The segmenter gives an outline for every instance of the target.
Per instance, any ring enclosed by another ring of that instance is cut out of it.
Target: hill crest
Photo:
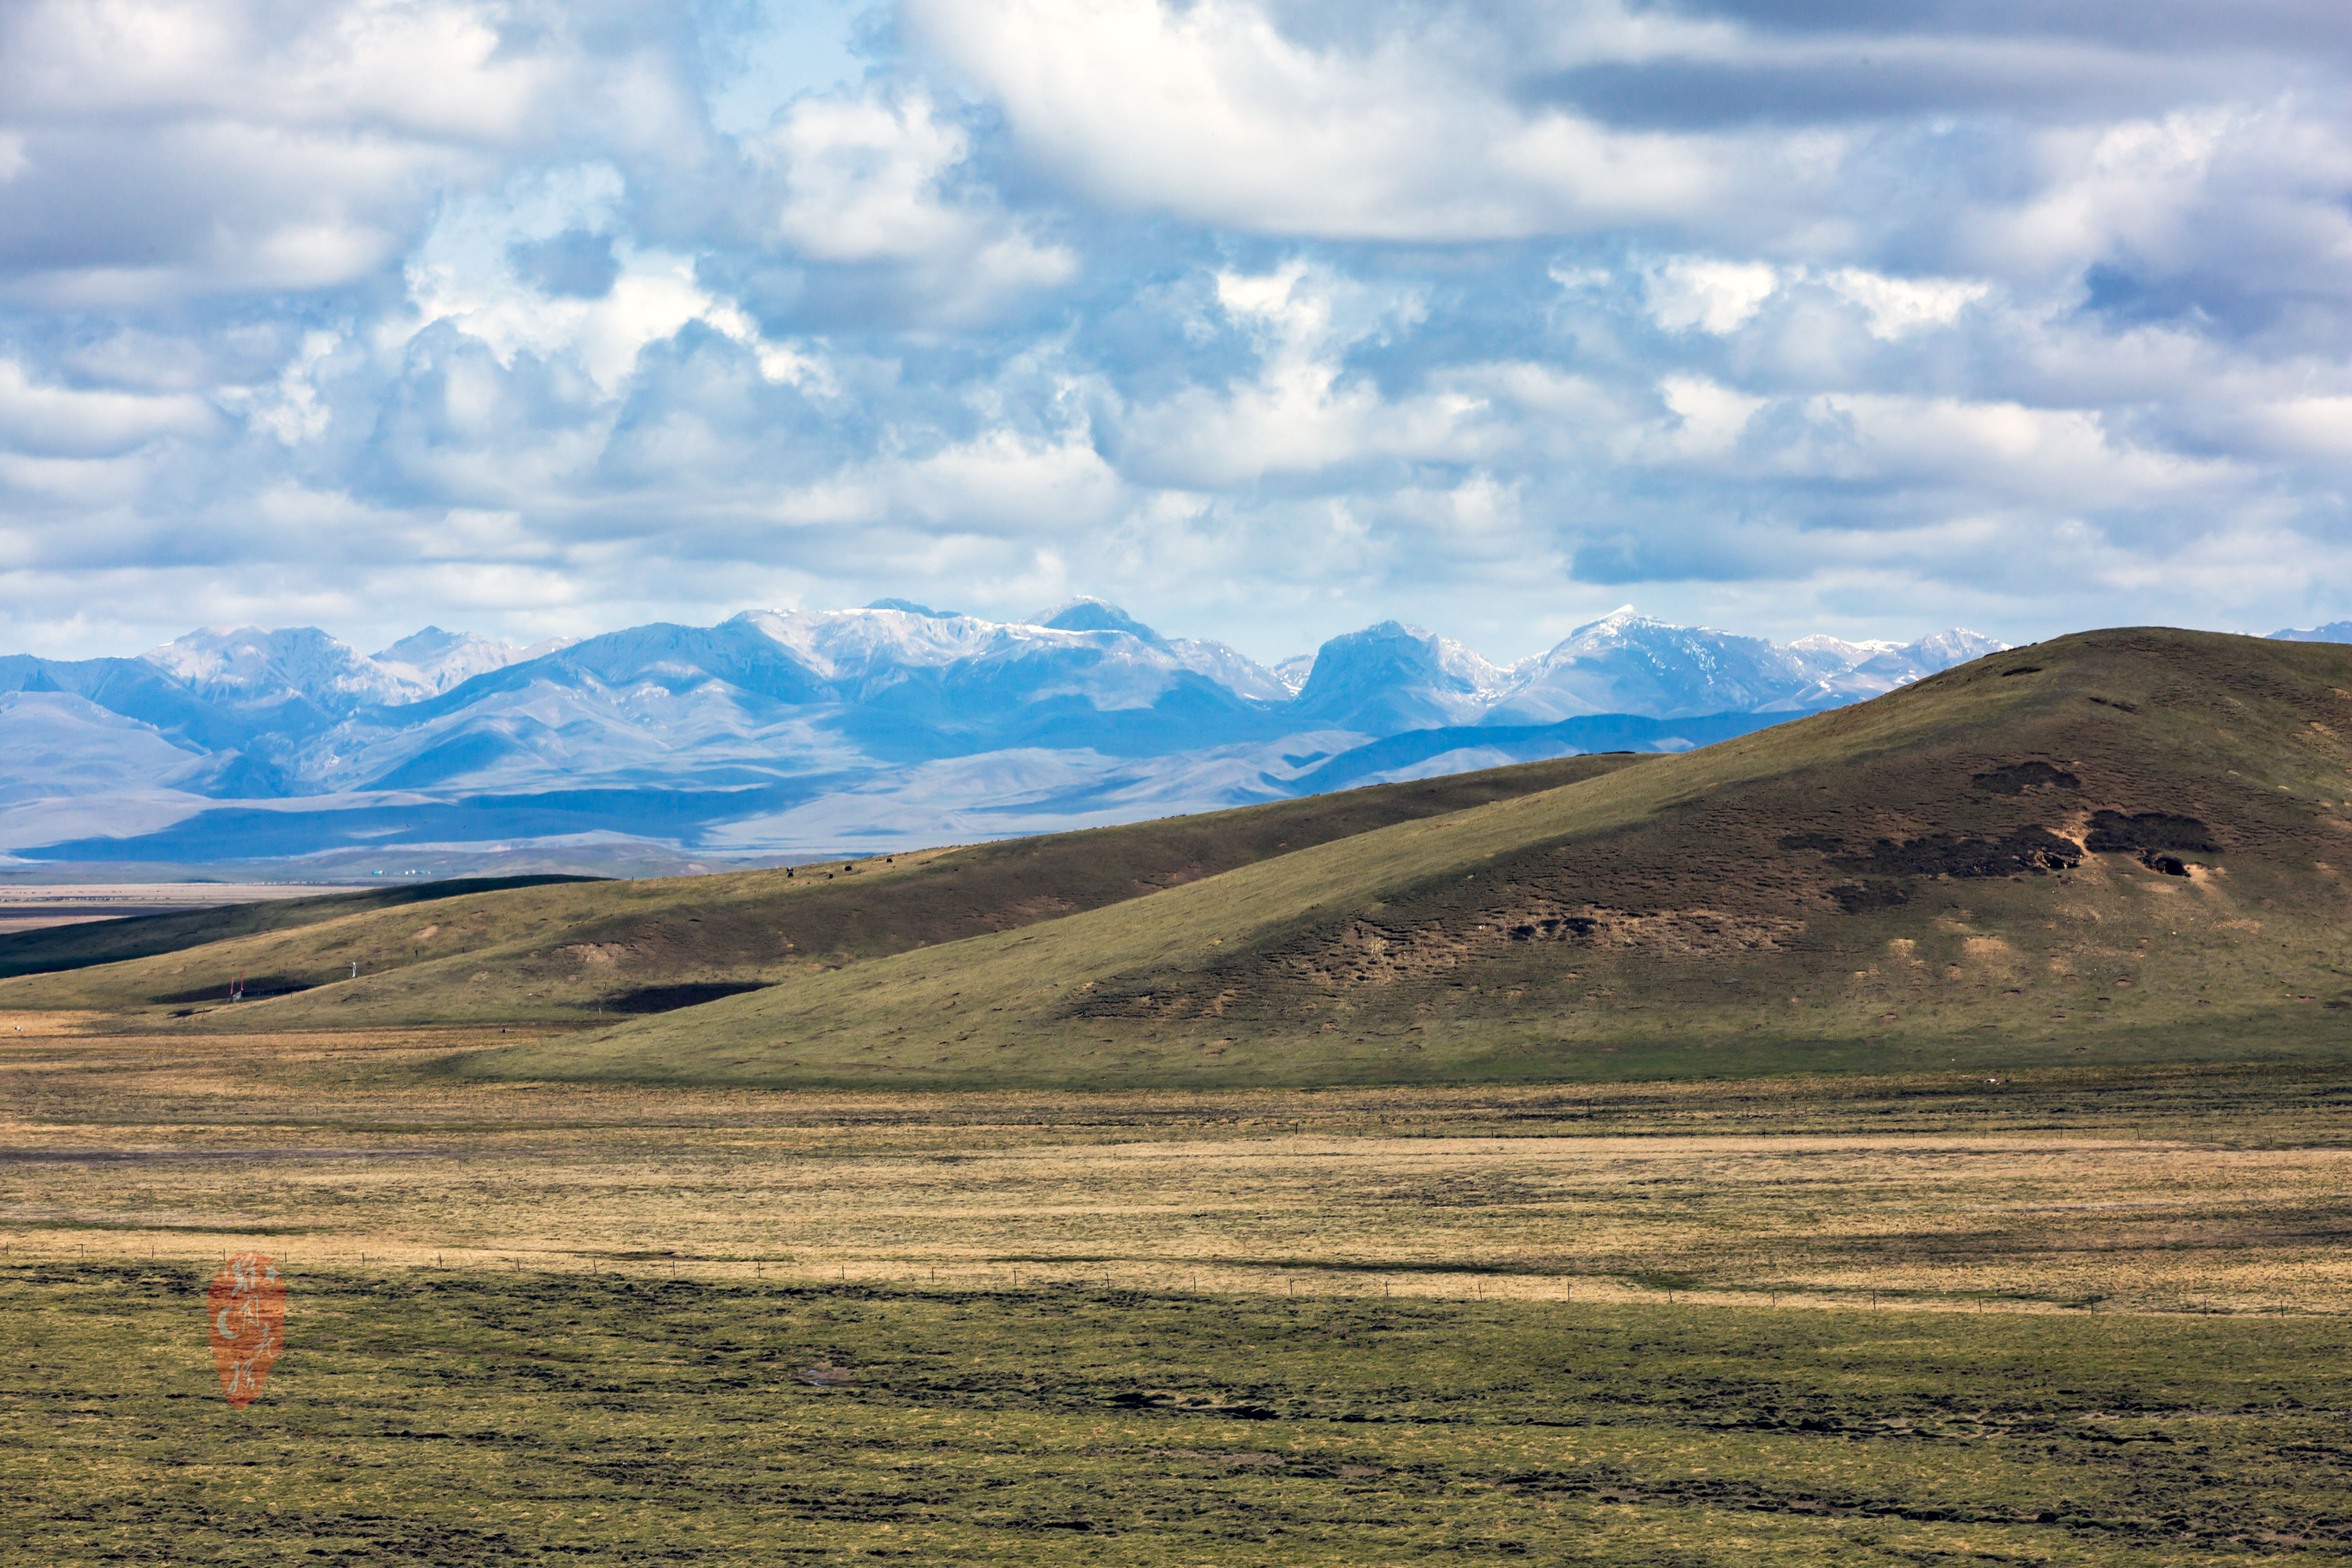
[[[2128,627],[2000,653],[1882,698],[1558,789],[1381,830],[1026,931],[795,982],[677,1017],[484,1060],[478,1071],[779,1082],[1333,1081],[1400,1077],[1568,1077],[1632,1066],[1913,1065],[1931,1050],[1973,1061],[2101,1051],[2341,1050],[2352,1037],[2340,929],[2352,701],[2352,648]]]

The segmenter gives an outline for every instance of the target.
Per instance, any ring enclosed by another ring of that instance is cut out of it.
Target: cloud
[[[1696,328],[1718,336],[1727,335],[1744,326],[1780,287],[1780,274],[1769,265],[1680,258],[1659,266],[1646,279],[1646,300],[1652,320],[1667,331],[1684,331]]]
[[[899,260],[969,243],[974,215],[951,208],[940,200],[940,178],[965,159],[969,144],[961,129],[940,121],[927,98],[889,101],[871,96],[803,100],[787,109],[765,145],[782,167],[785,195],[775,223],[779,235],[802,254],[829,261]]]
[[[331,418],[331,411],[323,400],[319,383],[323,365],[342,344],[339,335],[330,331],[306,333],[297,355],[282,367],[274,384],[266,387],[230,386],[220,389],[219,401],[242,412],[252,427],[268,434],[289,447],[323,435]]]
[[[704,324],[752,348],[765,375],[796,381],[809,366],[789,345],[770,342],[736,302],[702,288],[692,257],[655,248],[641,249],[611,235],[626,190],[619,173],[607,164],[546,172],[524,187],[449,203],[405,268],[414,313],[411,333],[444,322],[487,347],[504,367],[520,353],[573,360],[604,395],[615,395],[647,345],[674,339],[689,322]]]
[[[1078,591],[1272,658],[1390,616],[1433,626],[1508,658],[1619,603],[1759,633],[1907,636],[1958,621],[2019,640],[2098,620],[2269,626],[2351,615],[2352,45],[2322,5],[1854,7],[1760,0],[897,0],[654,8],[614,0],[29,0],[0,10],[0,651],[135,651],[202,622],[317,623],[368,647],[438,621],[527,641],[656,617],[713,620],[748,603],[857,604],[888,593],[1010,615]]]
[[[356,135],[364,113],[321,117],[320,100],[332,82],[373,95],[347,49],[301,47],[321,40],[313,27],[273,38],[254,11],[225,6],[33,5],[10,8],[0,27],[0,101],[8,104],[16,173],[0,190],[0,271],[16,294],[82,305],[134,304],[204,289],[317,286],[354,278],[386,259],[398,241],[391,211],[423,195],[453,151],[437,137]],[[256,123],[242,111],[255,100],[284,104],[272,121]],[[463,58],[444,61],[462,78]]]
[[[1560,108],[1522,106],[1482,81],[1496,40],[1465,39],[1452,10],[1383,12],[1394,24],[1354,45],[1302,43],[1247,0],[1202,0],[1180,7],[1147,0],[912,0],[903,10],[908,33],[999,103],[1024,152],[1097,199],[1254,232],[1341,238],[1478,239],[1696,216],[1733,199],[1737,181],[1761,179],[1792,193],[1813,172],[1779,149],[1679,134],[1616,131]],[[1614,33],[1638,36],[1658,26],[1618,16]]]
[[[755,156],[772,167],[781,189],[772,222],[773,236],[792,255],[824,265],[896,268],[935,321],[982,318],[1007,296],[1062,284],[1073,275],[1077,260],[1066,247],[1039,239],[1027,225],[1010,217],[992,195],[962,180],[970,150],[969,133],[944,115],[928,93],[903,89],[801,98],[780,113],[773,128],[754,143]]]
[[[550,237],[515,241],[509,247],[509,258],[518,275],[548,296],[595,300],[608,295],[624,268],[614,253],[613,237],[583,228],[570,228]]]
[[[1869,332],[1881,340],[1893,341],[1920,331],[1951,324],[1965,308],[1988,295],[1991,286],[1984,281],[1944,279],[1900,279],[1850,267],[1834,269],[1824,281],[1839,296],[1867,312]]]
[[[1406,398],[1388,398],[1371,378],[1346,374],[1346,353],[1367,340],[1407,334],[1422,321],[1425,308],[1415,294],[1367,289],[1295,259],[1266,274],[1220,271],[1214,278],[1214,300],[1225,322],[1247,340],[1255,353],[1255,374],[1214,387],[1195,384],[1171,399],[1121,410],[1112,417],[1118,448],[1130,467],[1159,483],[1186,489],[1213,489],[1283,474],[1324,476],[1370,462],[1475,456],[1479,400],[1454,389],[1433,387]]]
[[[151,395],[110,391],[89,391],[38,383],[16,361],[0,358],[0,441],[16,452],[42,456],[90,457],[118,455],[166,437],[199,437],[210,433],[217,423],[212,411],[201,399],[183,394]]]
[[[604,139],[635,146],[680,134],[662,103],[680,94],[676,63],[660,61],[657,37],[606,26],[593,43],[557,8],[431,0],[329,0],[301,6],[266,0],[31,0],[0,10],[0,102],[9,173],[0,189],[0,289],[30,301],[84,308],[136,307],[196,296],[331,288],[362,279],[395,258],[442,195],[496,176],[504,162],[568,139],[574,117],[620,107]]]
[[[1675,422],[1661,445],[1662,452],[1676,457],[1709,457],[1727,452],[1736,445],[1759,410],[1766,406],[1767,399],[1745,395],[1702,376],[1675,375],[1661,381],[1658,393]]]
[[[2352,395],[2338,395],[2283,399],[2260,408],[2255,418],[2273,450],[2284,456],[2352,460]]]

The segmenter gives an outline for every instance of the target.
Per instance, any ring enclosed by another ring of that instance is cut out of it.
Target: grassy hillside
[[[1099,908],[1398,823],[1417,821],[1620,770],[1646,759],[1612,756],[1568,759],[1082,833],[780,870],[622,882],[559,882],[442,899],[429,909],[373,907],[285,930],[268,925],[282,906],[244,907],[167,918],[179,947],[100,967],[0,981],[0,1009],[96,1009],[138,1023],[178,1016],[182,1027],[256,1030],[439,1023],[592,1024],[600,1013],[660,1011],[730,992]],[[242,975],[249,1001],[224,1007],[228,982]],[[187,946],[209,920],[224,940]],[[95,934],[163,921],[77,928]]]
[[[475,1058],[471,1070],[497,1074],[871,1085],[1254,1083],[1601,1077],[1943,1064],[1990,1070],[2037,1061],[2340,1053],[2352,1043],[2342,871],[2351,866],[2352,648],[2143,628],[2078,635],[1992,657],[1880,699],[1641,767],[1322,844],[1091,912],[789,982],[670,1016]]]
[[[0,977],[60,972],[169,953],[237,937],[291,931],[362,913],[398,909],[447,898],[595,879],[558,874],[502,878],[454,879],[311,897],[237,904],[36,930],[0,937]]]

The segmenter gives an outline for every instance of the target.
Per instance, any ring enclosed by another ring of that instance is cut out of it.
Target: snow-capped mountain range
[[[552,639],[525,648],[429,626],[373,655],[364,656],[318,629],[207,628],[188,635],[142,656],[205,700],[248,711],[298,703],[328,713],[363,704],[405,705],[440,693],[478,675],[554,652],[578,639]]]
[[[2352,621],[2336,621],[2308,628],[2284,628],[2268,635],[2271,640],[2286,640],[2310,642],[2352,643]]]
[[[0,847],[25,858],[214,860],[347,849],[634,836],[712,853],[806,853],[951,841],[1145,817],[1587,750],[1684,748],[1884,691],[2006,646],[1962,630],[1900,645],[1813,637],[1786,645],[1615,611],[1520,664],[1498,667],[1457,642],[1392,621],[1346,635],[1269,669],[1220,643],[1164,637],[1116,606],[1089,597],[1019,622],[995,622],[894,599],[845,611],[750,610],[711,628],[657,625],[524,648],[431,627],[367,656],[316,629],[211,628],[133,658],[61,661],[0,657]]]

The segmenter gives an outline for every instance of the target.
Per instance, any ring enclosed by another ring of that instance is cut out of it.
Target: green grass
[[[922,1563],[1334,1563],[1516,1561],[1612,1563],[2170,1563],[2341,1557],[2352,1526],[2347,1326],[2334,1319],[2206,1320],[1383,1300],[1369,1296],[1237,1299],[1076,1289],[988,1291],[460,1272],[293,1272],[286,1353],[260,1402],[240,1415],[220,1400],[205,1350],[198,1273],[132,1263],[15,1263],[0,1275],[0,1562],[770,1563],[878,1555]],[[816,1363],[851,1370],[856,1386],[824,1390],[793,1376]]]
[[[36,930],[0,937],[0,977],[62,972],[165,954],[242,937],[294,931],[348,917],[466,896],[597,879],[557,874],[498,878],[461,878],[304,898],[285,899]]]
[[[174,1016],[185,1029],[255,1031],[493,1023],[591,1026],[648,989],[695,984],[760,984],[1033,924],[1120,902],[1396,823],[1424,819],[1623,769],[1646,759],[1619,756],[1571,758],[1087,832],[773,870],[629,881],[580,881],[445,897],[424,910],[324,900],[239,908],[72,929],[93,936],[26,936],[19,965],[81,960],[113,942],[125,961],[0,981],[0,1009],[101,1011],[141,1027]],[[239,974],[294,993],[224,1007],[227,983]]]
[[[1323,1084],[1600,1081],[1817,1072],[2005,1071],[2055,1064],[2337,1059],[2352,1054],[2352,950],[2341,917],[2352,858],[2352,648],[2130,627],[2066,637],[1983,659],[1878,699],[1671,758],[1580,758],[1124,827],[801,870],[485,894],[66,973],[0,981],[0,1008],[83,1009],[192,1035],[492,1025],[527,1027],[535,1038],[454,1065],[467,1075],[829,1089],[1265,1088]],[[296,994],[226,1008],[197,1002],[236,973],[325,980]],[[615,1025],[631,997],[756,986],[746,994]],[[2141,846],[2116,826],[2136,821],[2182,837]]]
[[[1625,771],[1333,841],[1116,906],[831,973],[798,973],[772,989],[668,1016],[475,1058],[466,1070],[509,1076],[871,1087],[1237,1085],[1597,1079],[1827,1070],[1984,1069],[2053,1062],[2336,1058],[2352,1051],[2352,954],[2340,917],[2352,854],[2350,649],[2146,629],[2087,634],[1994,657],[1879,699]],[[2178,876],[2126,852],[2091,852],[2060,874],[1993,851],[2004,842],[2089,844],[2101,813],[2193,819],[2210,844]]]
[[[8,1037],[0,1219],[0,1563],[757,1563],[883,1555],[912,1563],[1226,1565],[1513,1561],[1673,1565],[2209,1563],[2341,1559],[2352,1523],[2342,1120],[2352,1080],[2343,1065],[2045,1068],[1995,1086],[1952,1072],[1538,1088],[858,1096],[599,1084],[550,1089],[413,1075],[362,1037]],[[222,1402],[206,1347],[202,1288],[224,1254],[257,1245],[289,1261],[289,1349],[261,1401],[240,1415]],[[856,1379],[827,1392],[795,1375],[822,1363]]]

